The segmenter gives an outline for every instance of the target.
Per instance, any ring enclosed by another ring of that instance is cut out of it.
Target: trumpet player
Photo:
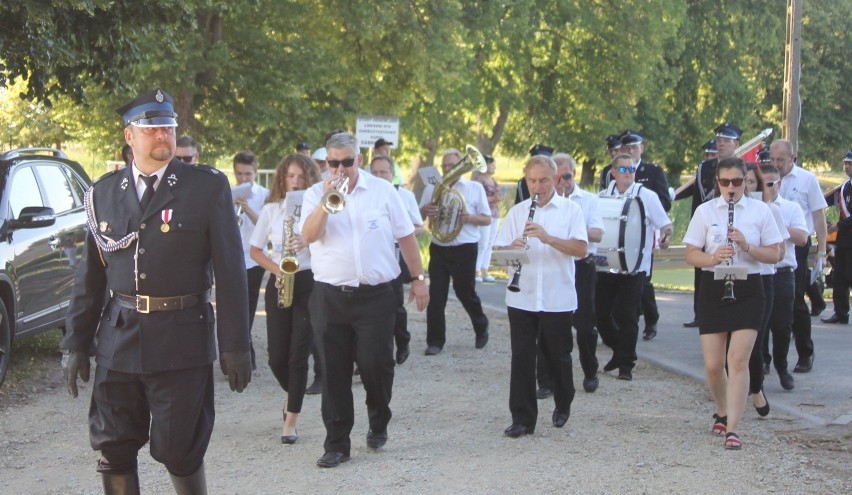
[[[310,253],[303,239],[285,207],[286,194],[303,189],[320,181],[318,166],[312,159],[299,153],[293,153],[285,157],[280,163],[272,180],[270,194],[261,211],[251,239],[251,256],[261,269],[270,273],[265,295],[269,365],[274,376],[287,395],[283,413],[284,419],[281,441],[285,444],[294,444],[298,439],[296,424],[302,406],[307,384],[308,362],[312,334],[308,307],[308,303],[314,284]],[[295,255],[298,261],[298,270],[293,277],[291,303],[290,307],[279,307],[282,274],[280,268],[281,258],[287,255]],[[272,252],[267,252],[267,245],[271,242]],[[293,222],[293,226],[288,226],[288,222]]]
[[[536,355],[539,348],[546,357],[552,382],[555,407],[552,414],[552,425],[558,429],[566,425],[575,393],[573,381],[571,352],[573,347],[571,330],[573,313],[577,308],[577,296],[574,280],[576,259],[584,257],[588,246],[588,239],[583,213],[578,204],[555,193],[557,166],[549,156],[538,155],[530,158],[525,167],[525,178],[535,202],[531,199],[518,203],[506,215],[495,242],[495,249],[524,249],[530,261],[522,267],[518,292],[507,291],[506,300],[510,329],[512,351],[509,406],[513,423],[503,432],[507,437],[515,438],[534,433],[538,413],[536,393]]]
[[[446,341],[446,328],[445,311],[451,278],[455,293],[471,320],[475,335],[475,349],[483,349],[488,342],[488,320],[475,289],[476,266],[481,226],[491,225],[492,217],[485,190],[480,183],[459,177],[445,186],[456,191],[464,198],[464,204],[458,213],[457,221],[463,225],[456,237],[446,242],[441,242],[433,237],[429,247],[430,257],[428,269],[430,280],[430,301],[427,311],[427,348],[424,355],[431,356],[440,354]],[[441,212],[439,206],[431,202],[435,186],[428,185],[421,196],[420,209],[423,219],[429,218],[434,230],[440,215],[453,215],[449,212]],[[462,161],[462,153],[455,149],[448,149],[442,157],[442,170],[445,178],[449,171]]]
[[[352,385],[353,361],[357,361],[365,391],[369,425],[366,441],[368,448],[379,449],[386,443],[391,415],[390,404],[394,373],[393,338],[396,310],[396,302],[391,282],[401,273],[395,251],[395,240],[413,278],[408,301],[416,300],[418,312],[426,308],[429,297],[413,225],[399,196],[391,184],[360,169],[362,159],[354,136],[347,132],[331,135],[326,144],[327,162],[334,174],[345,174],[349,181],[343,209],[333,214],[321,204],[321,197],[334,188],[337,181],[332,179],[316,184],[305,192],[302,210],[301,231],[304,240],[310,247],[315,284],[309,303],[311,321],[322,362],[322,413],[327,433],[322,457],[317,460],[318,467],[331,468],[349,460],[351,445],[350,434],[354,425]]]
[[[259,293],[264,271],[252,258],[250,254],[250,241],[261,210],[269,194],[269,190],[254,182],[257,175],[258,163],[255,154],[247,149],[237,153],[233,159],[233,169],[237,184],[251,184],[251,196],[247,199],[235,199],[235,207],[239,213],[238,222],[247,272],[247,278],[249,309],[249,329],[251,330],[258,303]],[[251,351],[252,368],[256,370],[256,355],[252,344]]]
[[[697,318],[707,384],[717,406],[711,433],[725,437],[724,448],[738,450],[742,444],[737,432],[738,424],[744,408],[749,388],[748,362],[762,321],[765,298],[760,274],[762,263],[773,264],[779,260],[782,237],[769,207],[765,203],[745,196],[746,165],[740,158],[730,157],[719,161],[716,171],[716,198],[699,206],[690,222],[684,239],[687,263],[702,270],[698,297]],[[714,280],[714,267],[723,263],[748,267],[748,279],[733,281],[734,302],[724,299],[726,280]],[[726,351],[726,343],[730,335],[730,344]]]

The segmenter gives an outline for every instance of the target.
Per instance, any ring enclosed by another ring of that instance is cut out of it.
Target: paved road
[[[772,409],[796,417],[812,425],[852,424],[852,380],[850,366],[852,362],[852,327],[848,325],[825,325],[816,318],[812,318],[815,350],[815,365],[813,370],[806,374],[793,374],[796,381],[796,388],[789,392],[781,389],[774,368],[766,378],[764,389]],[[685,376],[704,382],[704,372],[697,329],[684,328],[681,323],[692,319],[692,293],[670,291],[657,291],[657,299],[661,318],[658,324],[658,336],[650,342],[639,340],[637,352],[640,359]],[[505,310],[505,283],[499,281],[492,284],[483,283],[477,284],[477,291],[484,304],[494,309]],[[792,343],[788,360],[792,369],[797,361],[796,347]],[[610,351],[601,344],[598,352],[605,355]],[[829,306],[822,315],[827,316],[831,314],[832,306],[828,301]],[[636,375],[634,379],[641,380],[641,376]],[[640,330],[644,327],[640,318]]]

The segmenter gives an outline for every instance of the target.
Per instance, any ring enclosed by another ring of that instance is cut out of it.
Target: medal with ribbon
[[[163,209],[161,213],[162,224],[160,228],[161,232],[165,233],[169,232],[170,228],[169,223],[172,217],[173,213],[173,209]]]

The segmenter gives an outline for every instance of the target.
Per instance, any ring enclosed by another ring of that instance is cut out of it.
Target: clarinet
[[[734,221],[734,194],[732,191],[729,196],[728,207],[728,233],[726,242],[728,246],[734,248],[734,244],[730,237],[730,232],[733,227]],[[735,302],[733,276],[730,274],[725,275],[724,292],[722,299],[723,302]],[[726,260],[726,266],[731,266],[733,263],[733,255]]]
[[[514,292],[520,292],[519,282],[522,266],[519,262],[511,283],[507,286],[507,290]],[[526,223],[532,222],[536,210],[539,193],[535,193],[532,197],[528,218]],[[522,239],[524,243],[524,248],[527,249],[529,248],[527,235],[525,231]]]

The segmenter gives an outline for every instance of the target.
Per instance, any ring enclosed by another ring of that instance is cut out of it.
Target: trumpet
[[[724,293],[722,299],[723,302],[735,302],[733,276],[729,274],[725,276],[724,289]],[[734,245],[730,237],[730,229],[733,228],[734,218],[734,194],[732,191],[729,196],[728,207],[728,233],[727,242],[728,246],[733,247]],[[726,265],[730,266],[733,262],[733,257],[731,257],[726,260]]]
[[[279,266],[280,275],[278,281],[278,304],[280,308],[287,308],[291,306],[293,302],[293,294],[294,290],[295,274],[299,269],[300,264],[295,253],[288,248],[286,248],[283,253]],[[289,241],[293,236],[293,228],[295,217],[292,215],[288,217],[286,227],[282,241],[283,246],[287,246]]]
[[[521,274],[522,264],[518,263],[511,282],[506,288],[511,292],[520,292],[519,280]],[[526,231],[526,224],[532,221],[536,210],[539,193],[536,192],[532,197],[528,218],[524,226]],[[524,243],[524,249],[529,249],[528,241],[528,237],[525,231],[522,239]]]
[[[332,188],[328,190],[322,195],[320,203],[324,211],[329,214],[334,214],[338,213],[344,209],[346,197],[349,191],[349,177],[345,174],[341,167],[341,172],[335,177]]]

